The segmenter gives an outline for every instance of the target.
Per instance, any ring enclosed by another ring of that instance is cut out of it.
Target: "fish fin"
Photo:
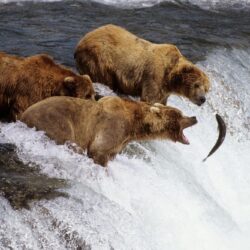
[[[202,162],[205,162],[206,161],[208,157],[207,157],[203,159]]]

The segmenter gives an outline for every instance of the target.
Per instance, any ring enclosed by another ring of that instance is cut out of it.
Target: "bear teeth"
[[[189,140],[187,138],[183,133],[182,135],[182,139],[184,144],[190,144]]]

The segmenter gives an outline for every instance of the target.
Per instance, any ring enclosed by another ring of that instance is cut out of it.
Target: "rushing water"
[[[83,34],[103,24],[112,23],[123,26],[142,37],[155,42],[176,44],[181,50],[183,54],[205,70],[211,78],[212,89],[204,106],[198,107],[183,99],[170,97],[170,104],[179,108],[189,115],[196,115],[199,123],[185,132],[192,144],[188,146],[165,141],[137,142],[131,143],[115,160],[109,163],[108,171],[103,170],[84,155],[75,154],[64,145],[58,146],[41,132],[37,132],[20,123],[0,124],[0,143],[15,143],[17,156],[25,163],[25,168],[33,170],[32,164],[39,166],[43,179],[45,174],[53,180],[64,180],[69,184],[59,190],[66,194],[49,200],[45,199],[30,202],[30,209],[23,208],[16,210],[5,195],[0,196],[0,249],[98,249],[211,250],[250,250],[250,109],[250,0],[203,0],[153,1],[141,0],[69,1],[32,1],[34,2],[0,0],[0,50],[21,55],[29,55],[39,53],[49,53],[58,61],[74,68],[73,52],[76,44]],[[220,113],[227,122],[228,134],[222,147],[203,164],[202,160],[209,152],[217,137],[217,125],[213,114]],[[106,94],[111,92],[98,83],[96,87]],[[5,181],[12,180],[11,171],[5,177]]]

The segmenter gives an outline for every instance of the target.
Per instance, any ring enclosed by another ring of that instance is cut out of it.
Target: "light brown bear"
[[[28,107],[37,102],[51,96],[70,96],[82,98],[94,98],[94,91],[91,79],[88,75],[79,75],[67,68],[55,63],[52,58],[44,54],[32,56],[24,58],[0,52],[0,118],[9,121],[15,121]]]
[[[93,158],[94,162],[103,166],[106,166],[109,160],[122,150],[127,144],[133,140],[167,139],[185,144],[189,144],[188,140],[183,133],[183,129],[191,126],[197,123],[196,117],[185,117],[178,109],[158,104],[150,105],[148,103],[122,99],[118,97],[110,96],[102,98],[98,101],[85,100],[77,98],[65,97],[51,97],[33,105],[26,110],[21,117],[21,121],[25,123],[30,127],[35,127],[39,130],[45,131],[47,135],[59,144],[63,144],[68,141],[75,143],[83,149],[87,149],[88,156]]]
[[[87,34],[81,39],[76,48],[74,56],[78,70],[81,74],[89,74],[93,81],[102,83],[109,86],[113,90],[126,94],[140,96],[142,101],[165,104],[169,95],[174,94],[189,98],[194,104],[201,105],[206,101],[205,94],[209,91],[210,84],[208,78],[199,68],[186,59],[174,45],[168,44],[155,44],[139,38],[126,30],[120,27],[113,25],[106,25],[92,31]]]

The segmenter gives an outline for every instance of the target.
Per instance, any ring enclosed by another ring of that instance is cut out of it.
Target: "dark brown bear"
[[[48,97],[55,96],[69,96],[83,98],[94,98],[94,91],[90,77],[87,74],[82,76],[75,73],[71,70],[61,65],[55,63],[52,58],[44,54],[27,57],[19,57],[0,52],[0,119],[4,119],[8,121],[14,121],[19,118],[22,113],[31,105]]]

